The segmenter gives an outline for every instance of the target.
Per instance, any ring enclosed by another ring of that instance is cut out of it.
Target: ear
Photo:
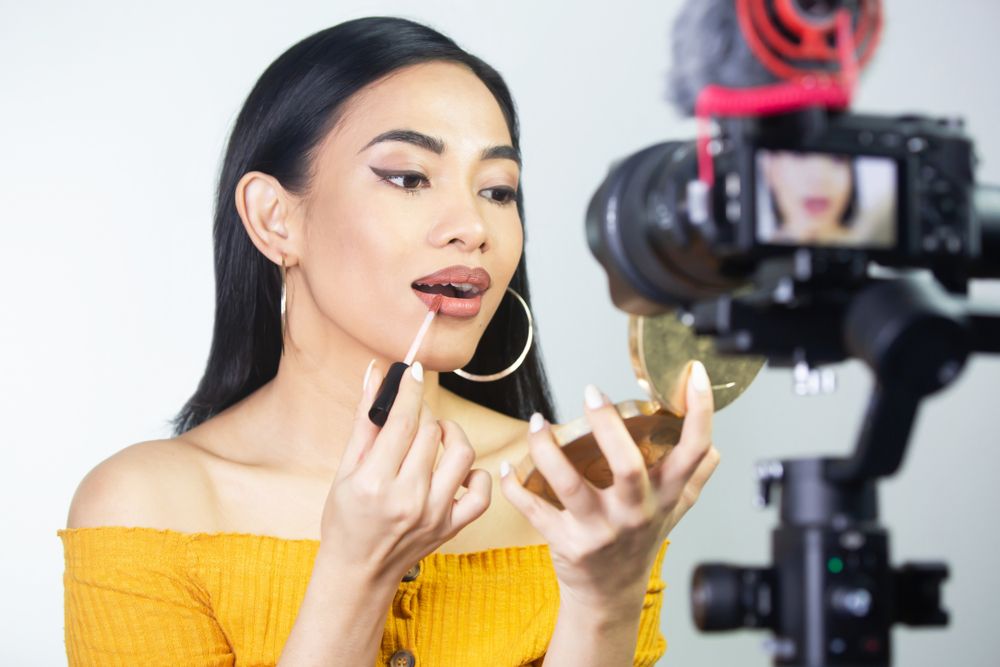
[[[260,252],[280,266],[282,256],[286,256],[286,267],[295,263],[289,259],[298,255],[299,221],[292,214],[296,208],[294,199],[273,176],[259,171],[251,171],[243,175],[235,189],[235,204],[240,217],[250,239]]]

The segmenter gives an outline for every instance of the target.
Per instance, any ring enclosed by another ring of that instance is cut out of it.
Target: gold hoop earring
[[[286,267],[284,254],[282,255],[280,272],[281,280],[280,305],[281,337],[281,354],[284,355],[284,341],[286,334],[287,323],[286,310]]]
[[[521,296],[514,290],[508,286],[507,291],[511,293],[523,307],[526,315],[528,326],[528,331],[527,340],[524,348],[514,363],[502,371],[489,375],[480,375],[467,372],[461,369],[457,369],[452,372],[465,379],[478,382],[487,382],[501,379],[511,374],[517,370],[526,358],[533,340],[533,320],[529,307]]]

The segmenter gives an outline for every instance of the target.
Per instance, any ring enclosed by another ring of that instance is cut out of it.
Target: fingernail
[[[364,375],[363,386],[363,392],[367,392],[368,386],[369,381],[374,364],[376,360],[374,357],[370,362],[368,366]]]
[[[531,433],[535,433],[539,432],[543,428],[545,424],[545,420],[541,413],[536,412],[531,415],[529,425],[529,429]]]
[[[587,406],[592,409],[596,409],[602,407],[604,404],[604,400],[603,396],[597,387],[591,383],[585,386],[585,401]]]
[[[700,393],[707,393],[710,389],[709,379],[704,365],[699,361],[694,361],[691,371],[691,381],[695,390]]]
[[[412,376],[419,382],[423,382],[423,370],[422,365],[419,361],[415,361],[411,366],[410,369]]]
[[[509,463],[505,460],[503,460],[500,465],[500,478],[506,477],[510,473],[511,467]]]

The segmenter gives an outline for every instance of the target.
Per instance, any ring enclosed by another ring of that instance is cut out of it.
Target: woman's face
[[[848,205],[851,194],[852,176],[848,158],[817,153],[798,153],[786,151],[776,151],[764,156],[764,177],[776,200],[776,206],[782,215],[786,232],[804,240],[821,238],[838,232],[844,212]]]
[[[442,309],[427,335],[418,357],[429,370],[449,371],[463,366],[472,358],[481,335],[497,309],[522,254],[523,233],[514,195],[519,185],[520,170],[502,111],[491,92],[471,71],[456,63],[431,62],[404,68],[362,90],[347,102],[343,115],[317,152],[299,269],[321,317],[375,353],[397,360],[403,359],[427,311],[429,298],[412,287],[416,280],[455,265],[488,271],[491,286],[481,294],[481,305],[475,309],[474,299]]]

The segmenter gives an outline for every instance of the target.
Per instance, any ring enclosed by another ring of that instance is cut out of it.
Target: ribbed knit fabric
[[[64,545],[65,640],[69,665],[189,666],[275,665],[290,633],[310,579],[319,542],[241,533],[189,533],[141,527],[95,527],[56,530]],[[414,655],[416,667],[505,666],[541,665],[558,614],[559,594],[548,545],[529,545],[458,554],[431,554],[420,561],[420,573],[412,582],[401,582],[388,614],[377,665],[387,665],[392,654],[403,649]],[[652,666],[667,647],[658,626],[664,585],[660,574],[668,539],[660,548],[650,576],[643,608],[634,665]]]

